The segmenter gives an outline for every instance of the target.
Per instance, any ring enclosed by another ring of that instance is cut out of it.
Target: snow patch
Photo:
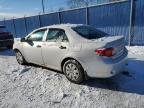
[[[17,63],[15,57],[10,54],[14,52],[10,50],[0,51],[0,107],[9,108],[40,108],[44,108],[48,107],[53,108],[62,108],[66,107],[79,108],[87,107],[92,108],[94,107],[99,108],[110,108],[117,107],[121,108],[126,107],[131,107],[144,108],[144,74],[143,70],[144,62],[144,47],[134,46],[136,47],[127,47],[129,51],[128,64],[127,69],[128,67],[128,72],[122,73],[112,78],[108,79],[91,79],[87,81],[80,85],[74,84],[68,81],[64,75],[53,71],[34,66],[22,66]]]

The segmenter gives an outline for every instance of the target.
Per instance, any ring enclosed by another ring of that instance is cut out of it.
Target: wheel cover
[[[19,52],[17,52],[16,55],[17,60],[21,65],[23,61],[23,59],[22,54]]]
[[[68,78],[74,81],[77,81],[79,77],[79,70],[75,64],[71,63],[70,63],[66,65],[65,71]]]

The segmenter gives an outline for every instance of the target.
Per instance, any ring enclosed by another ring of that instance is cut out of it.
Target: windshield
[[[100,31],[93,27],[87,26],[79,26],[77,27],[73,27],[72,29],[76,32],[83,37],[87,39],[96,39],[101,38],[107,36],[108,36],[108,34],[104,32]]]

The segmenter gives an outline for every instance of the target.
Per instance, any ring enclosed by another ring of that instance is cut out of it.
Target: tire
[[[78,84],[83,82],[84,80],[84,71],[81,65],[75,60],[71,59],[71,60],[66,61],[63,66],[63,71],[68,80],[74,83]]]
[[[21,65],[23,65],[27,63],[20,51],[16,51],[16,56],[17,62]]]

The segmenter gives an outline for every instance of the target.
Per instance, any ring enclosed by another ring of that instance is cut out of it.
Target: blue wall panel
[[[25,22],[24,18],[18,18],[20,19],[15,19],[14,22],[15,22],[16,34],[17,37],[25,37],[27,33],[26,32]]]
[[[85,24],[86,22],[86,9],[77,9],[79,10],[74,10],[62,12],[60,14],[61,19],[61,23],[72,23],[81,24]]]
[[[5,25],[7,30],[12,33],[15,38],[16,36],[14,27],[13,20],[7,20],[6,22],[5,20]]]
[[[89,8],[89,24],[106,32],[113,35],[124,35],[127,42],[128,38],[129,29],[130,9],[130,2],[122,2],[120,3],[112,4]]]
[[[27,17],[26,20],[27,32],[29,33],[33,31],[35,29],[39,28],[40,27],[39,16],[33,16],[31,17]]]
[[[0,25],[4,25],[4,21],[0,21]]]
[[[135,4],[135,10],[134,25],[134,32],[133,36],[131,40],[132,40],[132,44],[143,45],[144,45],[144,0],[136,0],[134,6]]]
[[[54,13],[50,14],[42,15],[40,16],[41,24],[42,27],[45,26],[56,24],[60,23],[59,22],[58,17],[58,13]]]

